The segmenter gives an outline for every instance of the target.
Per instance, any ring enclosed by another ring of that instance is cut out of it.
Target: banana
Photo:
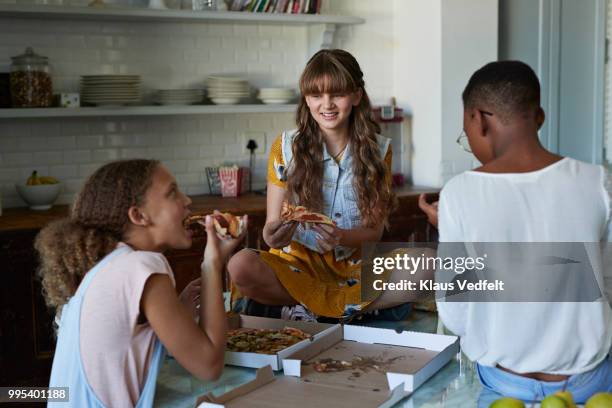
[[[39,179],[41,184],[55,184],[59,183],[59,180],[54,177],[50,176],[40,176]]]
[[[59,183],[59,180],[54,177],[48,176],[39,176],[36,170],[34,171],[33,171],[30,177],[29,176],[26,182],[26,185],[42,185],[55,184]]]
[[[41,183],[40,178],[39,178],[36,170],[32,172],[31,176],[27,179],[26,184],[27,185],[40,185]]]

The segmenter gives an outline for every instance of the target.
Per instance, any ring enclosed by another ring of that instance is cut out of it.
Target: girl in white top
[[[602,167],[555,155],[545,150],[539,143],[537,132],[545,118],[539,103],[539,81],[528,65],[515,61],[502,61],[485,65],[472,76],[464,92],[464,128],[471,150],[483,166],[454,177],[443,187],[438,208],[421,200],[422,207],[433,220],[437,214],[440,242],[593,242],[608,241],[610,234],[610,197],[606,187],[606,173]],[[595,271],[607,297],[591,302],[473,303],[437,302],[439,315],[446,327],[461,337],[462,350],[470,359],[476,361],[481,381],[485,387],[505,395],[526,400],[540,399],[566,386],[577,402],[583,402],[597,391],[612,391],[612,361],[608,357],[612,343],[612,264]]]

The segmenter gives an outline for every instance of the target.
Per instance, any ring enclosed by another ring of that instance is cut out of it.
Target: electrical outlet
[[[252,132],[248,131],[243,134],[241,143],[243,147],[243,154],[248,154],[251,152],[247,149],[247,145],[249,140],[253,140],[257,143],[257,147],[254,151],[255,154],[265,154],[266,150],[266,134],[262,132]]]

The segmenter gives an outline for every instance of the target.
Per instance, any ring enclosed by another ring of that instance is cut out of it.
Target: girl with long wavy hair
[[[391,307],[403,302],[370,304],[361,300],[360,267],[360,249],[362,243],[379,241],[388,217],[395,203],[390,174],[392,152],[389,139],[378,134],[380,129],[373,117],[361,70],[355,58],[345,50],[320,50],[309,60],[299,82],[301,98],[297,111],[297,129],[283,132],[272,145],[268,168],[267,215],[263,236],[271,251],[242,250],[231,258],[228,267],[233,286],[232,300],[235,306],[240,307],[238,300],[245,297],[266,305],[298,305],[292,308],[283,308],[282,318],[345,317],[370,307]],[[284,223],[280,216],[284,200],[327,215],[335,222],[336,226],[319,224],[308,231],[296,223]]]
[[[237,246],[240,240],[223,240],[217,237],[210,216],[206,220],[207,241],[200,278],[190,283],[178,298],[175,291],[173,274],[162,252],[168,249],[186,249],[192,245],[191,232],[185,228],[184,221],[190,214],[191,200],[181,192],[172,174],[159,162],[151,160],[129,160],[107,163],[91,175],[78,195],[68,218],[54,222],[43,229],[37,237],[35,247],[40,256],[40,272],[47,304],[57,309],[58,337],[50,380],[50,387],[70,387],[70,405],[77,407],[149,407],[153,405],[157,373],[166,349],[192,374],[202,379],[216,379],[223,370],[226,329],[221,277],[226,258]],[[199,324],[193,319],[199,313]]]

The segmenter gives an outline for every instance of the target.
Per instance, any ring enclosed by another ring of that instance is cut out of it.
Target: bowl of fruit
[[[52,207],[53,204],[57,199],[61,191],[62,184],[56,178],[48,176],[39,176],[37,171],[33,171],[31,175],[27,180],[25,184],[16,184],[15,187],[20,197],[28,204],[30,209],[35,210],[46,210]]]

